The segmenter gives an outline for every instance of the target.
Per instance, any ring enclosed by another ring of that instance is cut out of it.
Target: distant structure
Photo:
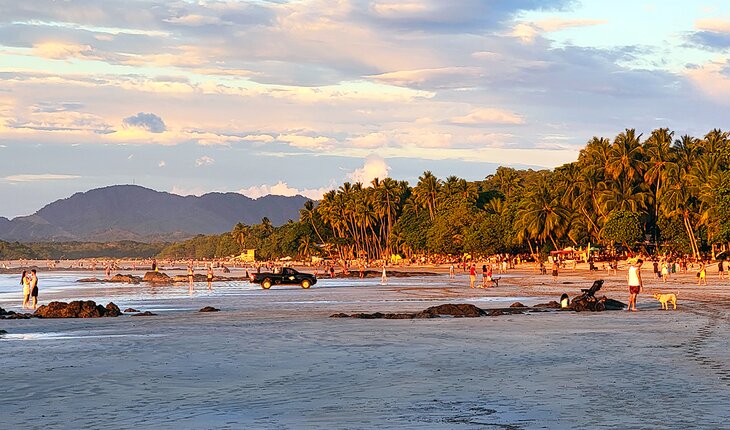
[[[241,254],[237,257],[240,260],[244,262],[254,262],[255,260],[255,249],[244,249]]]

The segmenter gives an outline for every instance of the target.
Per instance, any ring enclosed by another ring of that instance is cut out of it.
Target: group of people
[[[493,273],[491,264],[487,265],[487,264],[482,265],[482,286],[476,286],[477,271],[475,263],[472,263],[469,270],[470,280],[470,288],[487,288],[491,286],[493,282]],[[450,269],[450,276],[453,277],[453,265]]]
[[[23,287],[23,300],[22,309],[37,309],[38,289],[38,279],[36,269],[33,269],[29,271],[23,270],[20,283]]]

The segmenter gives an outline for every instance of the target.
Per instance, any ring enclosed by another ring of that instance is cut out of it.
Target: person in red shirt
[[[475,288],[476,273],[476,269],[475,264],[472,264],[470,267],[470,272],[469,270],[470,276],[470,288]]]

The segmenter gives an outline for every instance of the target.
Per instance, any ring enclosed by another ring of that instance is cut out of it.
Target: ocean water
[[[164,312],[197,310],[204,304],[218,300],[227,303],[264,303],[268,306],[301,307],[338,304],[349,305],[402,302],[417,303],[446,302],[445,298],[429,296],[424,288],[468,286],[468,276],[461,275],[452,280],[446,275],[405,277],[389,277],[386,284],[382,286],[380,278],[364,278],[331,279],[324,276],[307,291],[296,285],[274,286],[269,290],[264,290],[258,285],[243,281],[214,282],[209,291],[205,282],[195,283],[193,291],[190,291],[187,283],[157,286],[143,282],[138,284],[104,283],[78,283],[77,279],[104,276],[87,272],[39,272],[39,305],[54,301],[93,300],[100,304],[114,302],[123,310],[128,307],[157,313]],[[22,312],[22,288],[19,275],[0,274],[0,308]],[[536,301],[535,297],[503,297],[485,296],[478,290],[470,297],[460,298],[461,302],[486,303],[511,303],[515,301]],[[391,290],[402,288],[414,294],[377,294],[379,288]],[[353,288],[373,290],[374,294],[349,294]]]

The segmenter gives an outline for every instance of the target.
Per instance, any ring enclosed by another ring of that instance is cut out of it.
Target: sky
[[[625,0],[276,0],[169,1],[149,0],[0,0],[0,217],[29,215],[51,201],[94,188],[117,184],[134,184],[182,195],[236,191],[254,198],[267,194],[301,194],[314,199],[347,181],[367,183],[386,176],[415,183],[426,169],[443,179],[450,175],[480,181],[499,166],[551,168],[576,160],[579,151],[592,136],[611,137],[630,127],[647,136],[654,128],[667,127],[679,134],[701,136],[714,128],[725,128],[730,100],[730,2],[714,0],[657,1]]]

